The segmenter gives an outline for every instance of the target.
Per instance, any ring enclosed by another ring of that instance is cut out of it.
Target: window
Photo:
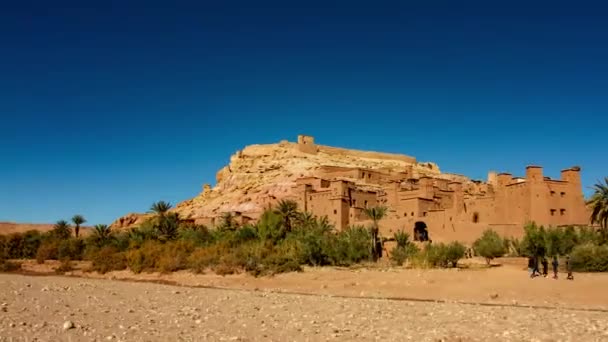
[[[404,217],[407,217],[407,213],[404,213]]]
[[[473,214],[472,221],[474,223],[478,223],[479,221],[479,214],[478,212],[474,212]]]
[[[555,195],[555,191],[550,191],[550,195],[553,196]]]
[[[333,214],[337,214],[337,210],[332,211],[335,213]]]
[[[550,215],[553,216],[555,215],[556,209],[550,209]]]
[[[312,196],[309,196],[309,200],[312,200]]]
[[[411,212],[411,216],[414,216],[414,212]]]
[[[354,206],[356,206],[356,199],[353,199],[352,204]]]
[[[368,202],[366,199],[364,202],[364,207],[367,208],[368,206]]]
[[[426,217],[427,216],[427,212],[423,212],[423,215],[422,216]]]
[[[563,197],[565,196],[565,192],[560,192],[560,196]]]
[[[565,215],[566,210],[564,209],[560,209],[560,215],[563,216]]]

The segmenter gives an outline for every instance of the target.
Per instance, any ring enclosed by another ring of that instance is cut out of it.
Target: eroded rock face
[[[277,144],[259,145],[250,145],[232,155],[229,164],[216,173],[216,185],[212,188],[205,186],[202,192],[196,197],[177,204],[173,211],[178,212],[182,218],[189,219],[202,224],[210,224],[213,217],[218,217],[225,212],[238,212],[255,219],[264,209],[280,200],[292,197],[297,178],[313,176],[324,177],[322,168],[328,166],[349,168],[374,169],[397,172],[408,170],[418,175],[440,176],[439,167],[433,163],[417,163],[414,158],[408,156],[349,150],[318,145],[315,145],[314,153],[304,152],[297,143],[283,141]],[[118,228],[126,228],[143,222],[142,215],[130,214],[117,220],[112,226]]]

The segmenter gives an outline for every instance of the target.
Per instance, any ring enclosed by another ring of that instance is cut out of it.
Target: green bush
[[[467,247],[456,241],[446,245],[442,243],[436,244],[427,244],[423,252],[423,257],[427,265],[434,267],[439,267],[446,268],[451,266],[456,267],[459,260],[463,258]]]
[[[397,244],[397,248],[398,247],[404,248],[407,247],[410,242],[410,237],[408,233],[403,231],[398,231],[394,233],[394,238]]]
[[[572,269],[576,271],[593,272],[604,272],[608,271],[608,245],[603,245],[599,246],[588,241],[586,244],[576,246],[571,253],[571,257]]]
[[[163,253],[163,246],[161,243],[153,241],[147,241],[139,248],[127,251],[126,255],[127,267],[135,273],[141,273],[142,271],[151,272],[157,271],[158,263]]]
[[[491,230],[486,230],[479,239],[476,240],[473,244],[473,248],[476,254],[481,256],[485,258],[488,265],[489,265],[492,259],[503,256],[506,252],[505,243],[501,237],[495,232]]]
[[[204,273],[206,270],[219,264],[220,259],[222,255],[229,252],[229,249],[224,246],[217,244],[208,247],[198,248],[194,250],[188,258],[187,262],[189,267],[193,272],[198,273]]]
[[[122,252],[114,246],[105,246],[92,251],[87,257],[92,263],[92,270],[104,274],[111,271],[118,270],[124,270],[127,266],[125,252]]]
[[[60,259],[78,260],[82,260],[83,254],[85,247],[84,241],[79,238],[68,238],[70,239],[60,240],[57,251],[57,257]]]
[[[188,268],[188,259],[195,247],[193,242],[181,240],[183,241],[177,241],[165,244],[157,264],[158,270],[163,273],[168,273]]]
[[[58,251],[59,247],[60,241],[55,239],[45,239],[41,244],[37,251],[36,258],[37,262],[41,264],[46,260],[57,260],[59,255]]]
[[[360,226],[353,227],[350,227],[332,236],[329,241],[328,251],[330,263],[337,266],[347,266],[364,261],[372,260],[372,252],[370,248],[372,241],[371,234],[367,228]]]
[[[178,237],[179,240],[188,241],[192,243],[197,246],[205,246],[211,243],[213,239],[213,236],[205,226],[188,226],[188,228],[180,229]]]
[[[405,247],[401,247],[397,246],[392,249],[391,253],[390,258],[393,263],[398,266],[402,266],[407,260],[417,255],[420,251],[416,245],[412,243],[408,243]]]

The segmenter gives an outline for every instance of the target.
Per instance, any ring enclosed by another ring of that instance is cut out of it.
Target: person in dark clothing
[[[542,262],[543,276],[546,278],[548,275],[548,261],[545,256],[542,258]]]
[[[567,255],[566,260],[566,267],[568,275],[567,278],[569,280],[573,280],[572,267],[572,263],[569,255],[568,257]]]
[[[534,267],[534,259],[531,257],[529,257],[528,260],[528,270],[531,278],[534,277],[534,271],[533,273]]]
[[[532,277],[535,277],[540,275],[539,264],[539,259],[536,255],[533,259],[534,261],[534,267],[532,273]]]
[[[553,272],[554,274],[553,279],[558,279],[558,268],[559,264],[557,256],[553,256],[552,264]]]

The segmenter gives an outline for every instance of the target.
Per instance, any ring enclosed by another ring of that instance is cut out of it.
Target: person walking
[[[572,262],[569,255],[566,258],[566,267],[568,275],[567,274],[567,279],[570,280],[574,280],[573,274],[572,271]]]
[[[534,261],[533,257],[529,257],[528,260],[528,269],[530,276],[530,278],[533,278],[534,276]]]
[[[559,264],[557,256],[553,256],[552,264],[553,272],[554,274],[553,279],[558,279],[558,268]]]
[[[546,257],[543,257],[542,260],[543,277],[545,277],[545,279],[548,275],[548,261]]]

